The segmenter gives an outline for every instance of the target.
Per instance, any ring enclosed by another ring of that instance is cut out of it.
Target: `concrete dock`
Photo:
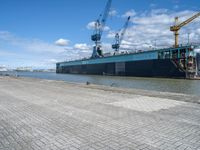
[[[93,85],[69,83],[62,81],[54,81],[38,79],[6,77],[0,77],[0,150],[93,150],[184,150],[200,150],[200,98],[196,96],[182,94],[140,90],[134,89],[126,89]]]

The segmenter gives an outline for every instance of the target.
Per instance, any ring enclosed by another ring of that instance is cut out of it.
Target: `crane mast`
[[[118,34],[120,33],[116,33],[115,38],[115,44],[112,45],[112,48],[116,51],[114,52],[118,52],[122,41],[126,32],[126,30],[127,30],[130,19],[130,15],[127,19],[127,20],[124,25],[123,28],[123,29],[120,35]]]
[[[175,36],[175,42],[174,47],[178,47],[179,45],[178,39],[179,35],[179,30],[184,26],[188,24],[198,17],[200,16],[200,12],[198,12],[198,13],[188,19],[183,22],[179,24],[178,23],[178,17],[175,17],[175,25],[170,27],[170,31],[173,31]]]
[[[108,0],[104,11],[103,15],[100,15],[99,19],[96,20],[95,25],[95,33],[91,36],[91,40],[95,42],[95,46],[93,48],[93,52],[92,57],[100,57],[104,55],[102,55],[101,44],[101,40],[102,34],[107,20],[107,16],[108,17],[111,6],[112,0]]]

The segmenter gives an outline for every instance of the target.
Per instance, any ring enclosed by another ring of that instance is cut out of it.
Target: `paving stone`
[[[92,85],[88,86],[78,84],[74,84],[57,81],[39,80],[41,79],[15,78],[6,77],[0,79],[0,150],[69,150],[100,150],[104,149],[113,150],[188,150],[196,150],[200,149],[200,105],[193,101],[194,96],[173,93],[149,92],[145,92],[137,90],[126,92],[126,90]],[[193,103],[187,102],[191,100]]]

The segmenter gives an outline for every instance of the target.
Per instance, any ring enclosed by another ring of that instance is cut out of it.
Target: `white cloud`
[[[25,47],[26,48],[31,51],[33,52],[42,53],[48,52],[53,53],[59,53],[64,51],[64,50],[63,48],[59,48],[59,47],[53,45],[53,44],[45,42],[38,40],[35,40],[31,41],[32,42],[26,44]]]
[[[58,62],[54,59],[43,59],[45,60],[35,61],[23,63],[18,66],[23,67],[27,67],[27,66],[33,69],[55,69],[56,67],[56,62]]]
[[[137,14],[135,10],[133,10],[133,9],[128,11],[123,15],[121,16],[125,18],[131,16],[132,17],[136,15]]]
[[[87,26],[87,29],[92,30],[96,29],[95,28],[95,21],[91,21],[93,22],[89,22]]]
[[[170,10],[166,9],[162,8],[163,9],[152,9],[150,14],[152,15],[161,14],[165,14]]]
[[[85,43],[78,43],[74,45],[75,50],[76,49],[83,50],[90,50],[92,48],[90,46]]]
[[[80,59],[84,57],[90,57],[92,52],[92,46],[89,45],[85,43],[78,43],[73,46],[69,46],[61,47],[55,45],[55,43],[50,43],[42,41],[38,39],[26,39],[16,36],[9,32],[4,32],[0,31],[0,43],[5,43],[3,44],[9,45],[10,48],[8,52],[1,50],[0,51],[0,56],[6,57],[8,61],[4,63],[4,61],[0,60],[0,63],[5,64],[9,64],[14,67],[17,66],[31,66],[34,68],[55,68],[55,63],[59,61],[64,61],[69,60]],[[14,49],[14,51],[11,50]]]
[[[132,22],[136,24],[147,25],[152,25],[159,24],[157,25],[163,24],[167,24],[172,23],[174,19],[170,16],[166,14],[155,14],[152,16],[143,16],[145,17],[138,16],[132,19]]]
[[[114,43],[102,43],[103,54],[104,53],[112,52],[113,51],[112,48],[112,44]]]
[[[86,43],[78,43],[71,46],[66,42],[64,47],[59,47],[53,43],[47,42],[37,39],[27,39],[16,36],[9,32],[5,31],[0,31],[0,43],[10,48],[9,51],[4,50],[0,50],[0,56],[5,57],[9,57],[10,61],[13,61],[13,65],[21,65],[46,67],[55,67],[55,63],[58,61],[62,61],[78,59],[85,57],[90,57],[92,53],[92,46]],[[183,11],[170,11],[166,9],[155,9],[142,13],[134,13],[132,19],[133,25],[128,28],[126,33],[122,42],[121,49],[130,50],[146,50],[151,49],[155,47],[160,48],[172,46],[174,43],[174,37],[173,33],[169,29],[170,26],[174,24],[174,16],[180,16],[179,22],[181,22],[195,14],[197,12],[187,10]],[[200,19],[196,19],[192,22],[181,29],[179,37],[180,43],[187,43],[188,33],[190,33],[190,41],[195,42],[200,42],[200,26],[199,28]],[[113,40],[107,43],[102,43],[103,51],[104,53],[112,51],[111,45],[113,44],[114,38],[116,31],[112,31],[109,27],[106,27],[108,31],[107,37],[113,39]],[[88,29],[94,29],[94,22],[90,22],[87,26]],[[6,64],[1,60],[1,64]]]
[[[50,58],[52,59],[48,59],[44,61],[46,64],[56,64],[58,61],[56,59]]]
[[[0,31],[0,39],[3,40],[7,40],[13,38],[13,36],[10,32],[6,31]]]
[[[86,29],[93,30],[95,29],[95,26],[96,22],[94,21],[90,22],[89,22],[86,27],[88,28]],[[109,12],[109,16],[111,16],[112,17],[117,15],[117,11],[115,9],[111,9]],[[106,26],[104,27],[104,31],[106,31],[110,30],[110,27]]]
[[[52,43],[45,42],[41,40],[37,39],[26,39],[16,36],[13,34],[9,32],[5,31],[0,31],[0,41],[4,41],[2,42],[9,44],[11,46],[16,46],[14,47],[25,51],[29,51],[35,53],[59,53],[64,51],[64,48],[61,48],[57,46]]]
[[[19,37],[9,32],[5,31],[0,31],[0,38],[1,48],[5,47],[7,50],[0,49],[0,56],[4,59],[0,59],[0,63],[2,64],[9,65],[13,68],[13,67],[26,66],[31,66],[34,68],[55,68],[55,63],[57,59],[61,61],[67,58],[67,54],[66,48],[68,48],[70,52],[70,47],[60,47],[55,45],[55,43],[44,42],[44,41],[37,39],[27,39]]]
[[[4,50],[1,50],[0,48],[0,56],[3,57],[15,56],[16,54],[15,53]]]
[[[110,27],[106,26],[104,27],[104,31],[109,31],[110,29]]]
[[[88,28],[86,29],[93,30],[95,29],[95,21],[91,21],[93,22],[89,22],[86,27]],[[106,26],[105,25],[103,30],[105,31],[109,31],[110,29],[110,27]]]
[[[107,38],[114,39],[116,34],[116,32],[114,31],[109,31],[108,35],[107,33]]]
[[[56,45],[61,46],[67,46],[69,44],[69,40],[60,38],[61,39],[59,39],[56,41],[55,42]]]
[[[53,58],[48,58],[50,59],[45,59],[41,60],[38,62],[39,61],[34,61],[30,62],[27,64],[28,63],[24,64],[23,63],[19,66],[24,67],[29,66],[30,68],[35,69],[55,69],[56,68],[56,64],[58,61],[57,60]]]
[[[117,11],[115,9],[112,9],[111,11],[110,9],[109,16],[116,16],[117,15]]]
[[[133,25],[127,29],[127,31],[122,42],[121,49],[133,50],[137,49],[141,49],[146,50],[155,48],[155,46],[158,48],[170,47],[173,46],[174,42],[174,33],[169,30],[170,26],[174,24],[174,18],[175,16],[179,16],[179,22],[181,22],[187,19],[196,13],[196,12],[188,10],[176,12],[165,9],[153,9],[153,10],[146,12],[135,14],[135,15],[131,20],[133,23]],[[196,19],[191,23],[185,26],[179,31],[180,33],[179,37],[180,43],[186,44],[187,43],[188,33],[190,33],[190,41],[196,42],[195,43],[200,41],[200,29],[199,25],[200,21],[200,17],[199,19]],[[114,40],[115,31],[110,31],[107,35],[108,38],[113,38]]]

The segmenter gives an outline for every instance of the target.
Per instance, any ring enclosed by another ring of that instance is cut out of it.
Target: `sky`
[[[23,67],[31,67],[38,69],[55,68],[55,64],[56,62],[73,60],[91,56],[93,43],[91,40],[91,36],[94,31],[94,22],[104,10],[107,0],[24,0],[1,0],[0,7],[0,66],[5,66],[10,68]],[[170,25],[174,25],[174,17],[178,16],[180,22],[185,20],[199,11],[200,5],[200,0],[112,0],[112,4],[103,34],[102,39],[103,52],[113,52],[111,46],[115,41],[114,37],[116,33],[120,33],[128,16],[131,16],[131,20],[128,27],[121,46],[121,50],[146,50],[167,47],[171,47],[174,42],[174,35],[169,29]],[[189,41],[195,43],[200,42],[200,17],[180,30],[180,43],[185,44]]]

